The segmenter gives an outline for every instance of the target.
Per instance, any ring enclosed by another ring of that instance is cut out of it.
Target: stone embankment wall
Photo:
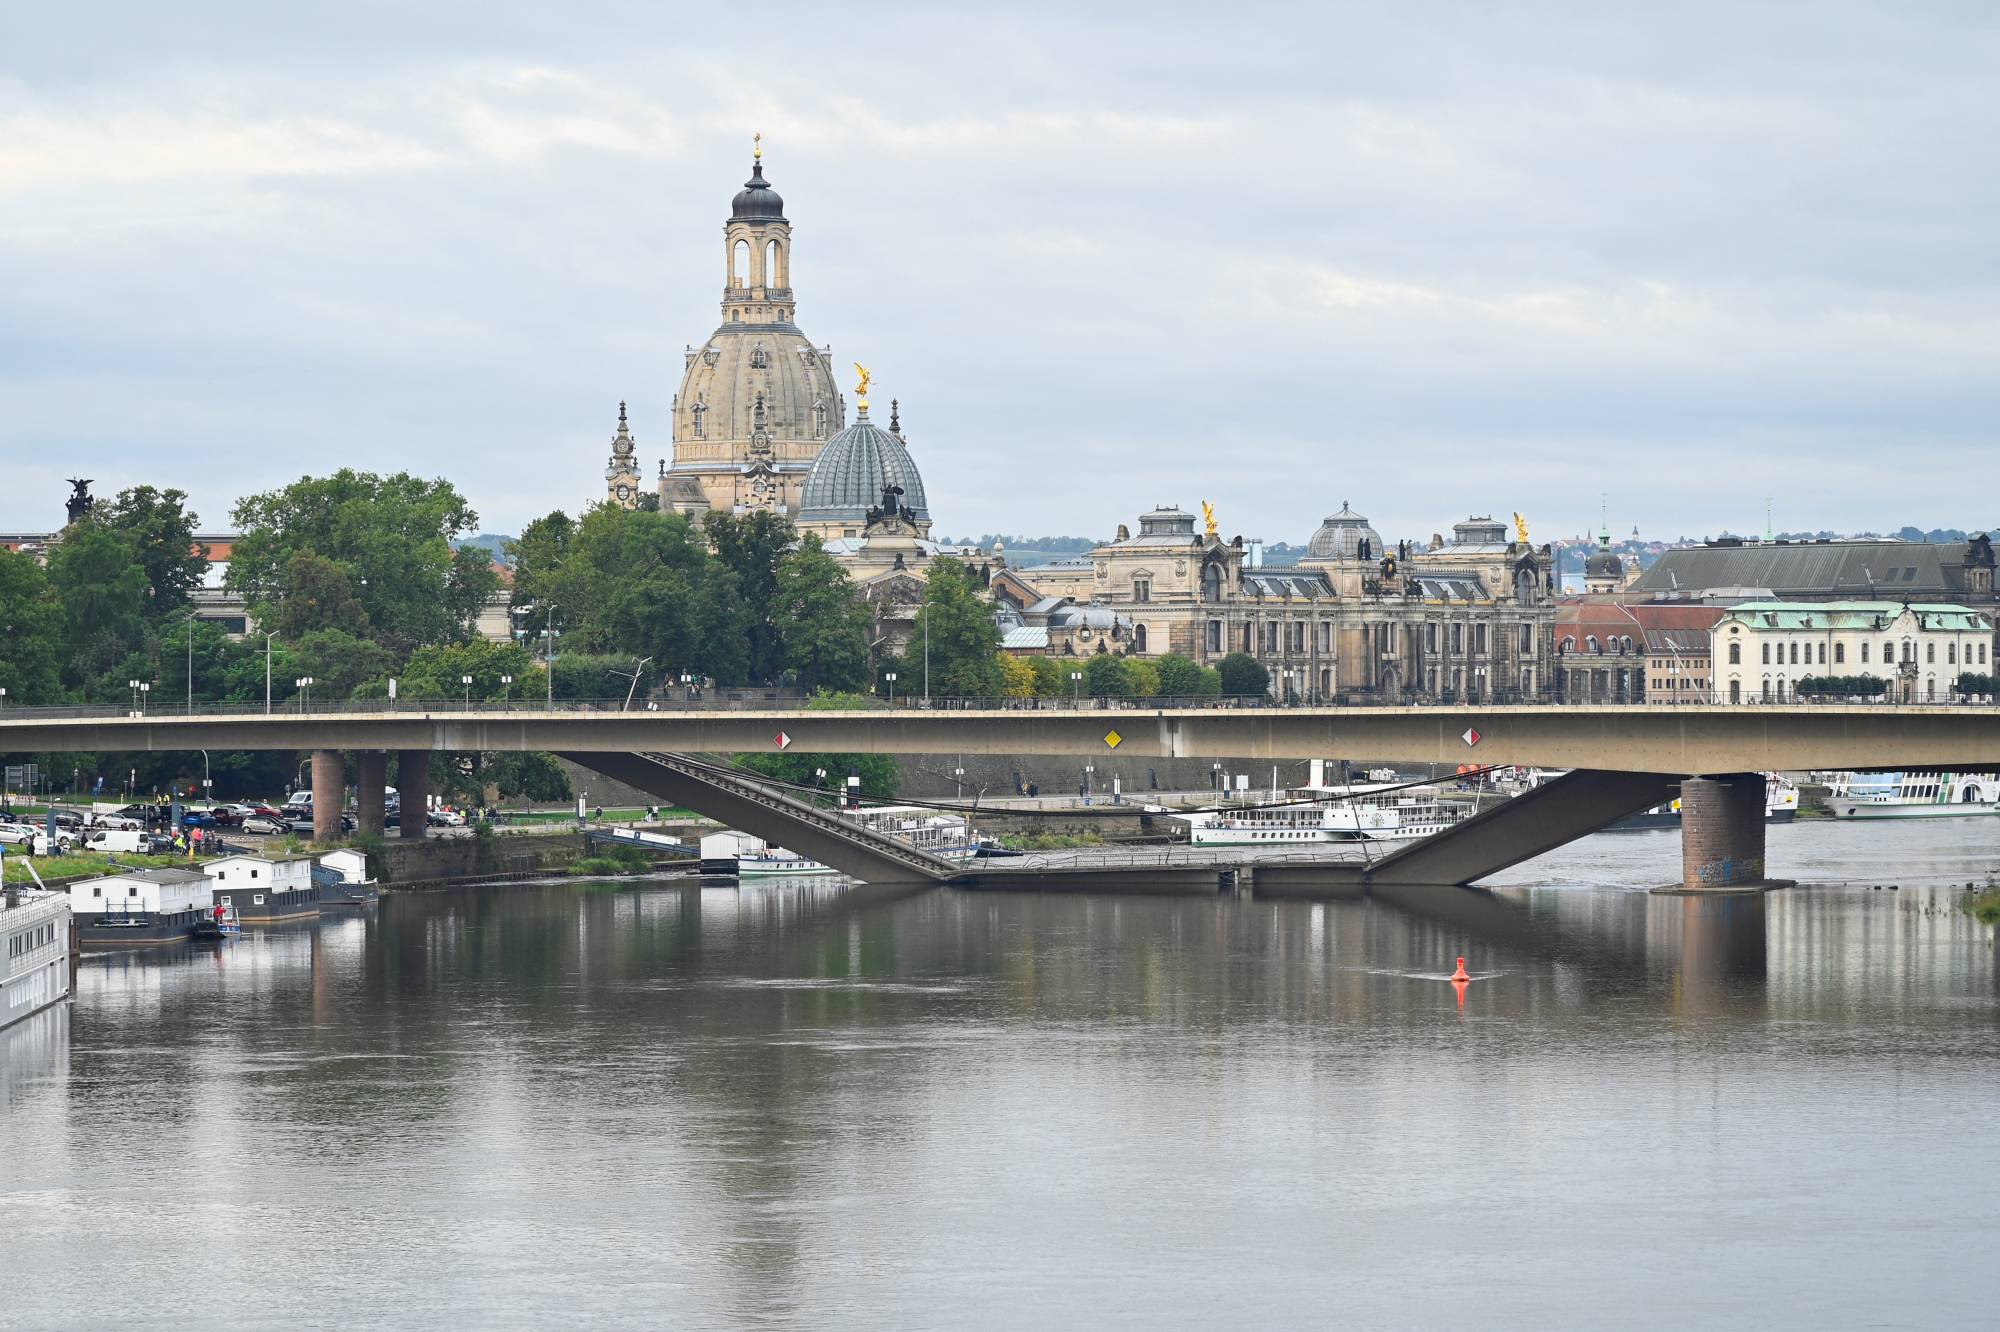
[[[484,839],[473,836],[434,837],[408,843],[394,837],[386,838],[384,882],[390,884],[498,873],[560,870],[584,855],[585,838],[576,833],[521,836],[499,835]]]

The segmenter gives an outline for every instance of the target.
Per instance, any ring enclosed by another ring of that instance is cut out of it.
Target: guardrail
[[[1619,707],[1645,712],[1686,706],[1748,710],[1832,707],[1942,707],[1989,708],[2000,704],[2000,695],[1954,695],[1930,699],[1794,696],[1779,698],[1680,695],[1579,700],[1551,696],[1499,695],[1470,699],[1432,698],[1307,700],[1257,696],[1117,698],[1113,697],[1037,698],[875,698],[860,712],[1042,712],[1064,714],[1108,712],[1346,710],[1430,708],[1460,713],[1508,707],[1563,709]],[[309,706],[216,702],[134,709],[112,705],[17,705],[0,708],[0,724],[21,720],[173,720],[179,718],[315,718],[383,715],[483,717],[781,711],[811,711],[809,699],[761,695],[683,700],[563,699],[554,700],[372,699],[314,700]],[[844,714],[828,710],[830,719]]]

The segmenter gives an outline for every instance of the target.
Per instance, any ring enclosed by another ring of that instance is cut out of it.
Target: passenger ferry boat
[[[1433,835],[1462,821],[1470,812],[1466,804],[1443,800],[1421,789],[1360,784],[1307,789],[1289,793],[1292,802],[1182,816],[1190,825],[1190,842],[1200,845],[1268,845],[1410,840]]]
[[[71,990],[72,909],[67,893],[32,891],[10,890],[0,900],[0,941],[6,950],[0,956],[0,1028],[5,1028],[69,997]]]
[[[890,835],[920,850],[949,860],[968,859],[981,853],[981,843],[970,835],[969,826],[964,816],[915,806],[885,806],[840,812],[841,817],[872,831]],[[742,832],[723,832],[701,838],[701,872],[705,874],[733,874],[740,879],[832,875],[839,871],[817,861]]]
[[[1795,784],[1777,773],[1766,773],[1766,823],[1786,823],[1796,818],[1799,807],[1799,791]],[[1611,825],[1608,831],[1628,831],[1678,827],[1681,813],[1679,799],[1653,807]]]
[[[1844,774],[1846,780],[1836,786],[1840,794],[1828,796],[1827,807],[1834,817],[1846,819],[1926,818],[2000,815],[2000,776],[1984,773],[1963,774],[1938,770],[1911,770],[1898,772]]]

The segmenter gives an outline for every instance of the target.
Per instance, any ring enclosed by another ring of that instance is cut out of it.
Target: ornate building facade
[[[1174,651],[1210,666],[1232,652],[1248,653],[1268,669],[1274,695],[1307,701],[1536,698],[1549,691],[1554,608],[1552,550],[1507,537],[1505,525],[1483,517],[1457,524],[1453,541],[1388,546],[1363,517],[1345,505],[1312,536],[1307,556],[1290,566],[1269,566],[1239,538],[1222,541],[1211,518],[1199,532],[1193,514],[1168,506],[1141,515],[1137,535],[1121,526],[1117,536],[1080,559],[995,574],[992,588],[1006,618],[1048,617],[1051,597],[1109,612],[1108,630],[1084,649],[1153,657]]]
[[[658,478],[662,509],[697,515],[712,508],[726,512],[766,510],[797,517],[805,478],[826,444],[846,426],[845,405],[835,380],[830,347],[814,346],[795,325],[796,301],[791,272],[792,231],[781,198],[763,175],[759,144],[750,177],[735,197],[724,229],[725,273],[721,323],[700,347],[687,347],[681,388],[673,402],[672,462]]]

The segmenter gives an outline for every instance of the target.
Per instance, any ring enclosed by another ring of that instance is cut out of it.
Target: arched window
[[[1599,641],[1595,635],[1586,635],[1586,648],[1589,653],[1594,654],[1601,654],[1601,647]]]
[[[1211,562],[1204,565],[1202,573],[1202,598],[1205,603],[1219,603],[1222,599],[1222,574],[1220,566]]]
[[[1799,645],[1797,642],[1790,643],[1790,664],[1800,664]]]
[[[1947,644],[1947,664],[1956,664],[1957,660],[1955,641]]]
[[[1818,645],[1818,654],[1817,659],[1819,664],[1823,665],[1827,664],[1827,645],[1823,642]]]
[[[1860,653],[1859,660],[1861,664],[1867,664],[1870,660],[1870,644],[1867,640],[1863,640],[1860,644]]]
[[[1145,654],[1148,649],[1148,637],[1146,625],[1139,624],[1134,627],[1132,639],[1134,653]]]
[[[1834,664],[1844,664],[1846,659],[1844,643],[1836,643],[1834,646]]]
[[[1926,644],[1926,664],[1935,664],[1936,660],[1936,644],[1934,641]]]
[[[1728,660],[1730,665],[1741,665],[1741,643],[1732,641],[1728,646]]]
[[[750,246],[748,241],[739,239],[731,248],[730,278],[732,287],[742,287],[746,285],[747,277],[750,264]]]
[[[767,242],[765,253],[764,283],[767,288],[777,288],[786,286],[781,261],[781,248],[779,242],[774,239]]]
[[[1772,700],[1772,679],[1769,675],[1765,675],[1762,680],[1762,700],[1768,702]]]

